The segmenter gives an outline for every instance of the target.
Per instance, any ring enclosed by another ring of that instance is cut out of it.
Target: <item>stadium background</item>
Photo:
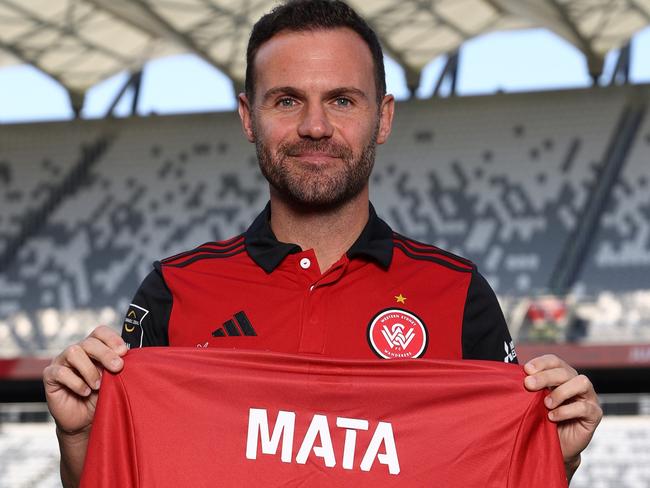
[[[376,28],[388,55],[403,68],[407,87],[413,93],[422,88],[421,69],[437,58],[440,68],[429,99],[412,98],[399,102],[392,141],[380,149],[372,183],[372,199],[378,211],[400,232],[471,258],[498,292],[522,360],[542,352],[556,352],[593,379],[607,414],[571,486],[586,487],[650,487],[650,148],[649,85],[630,83],[633,36],[650,23],[650,1],[529,0],[388,1],[352,2]],[[0,125],[0,486],[58,487],[56,439],[43,400],[40,373],[49,358],[102,322],[118,328],[128,301],[154,259],[241,232],[267,201],[267,188],[257,168],[253,147],[244,142],[235,112],[137,117],[143,70],[150,59],[189,51],[230,77],[236,92],[243,82],[243,51],[251,25],[273,2],[253,1],[234,6],[218,0],[147,1],[63,0],[0,0],[0,67],[21,62],[42,70],[67,90],[72,111],[82,115],[86,90],[119,71],[130,73],[102,119]],[[487,32],[531,28],[545,28],[581,51],[593,87],[579,89],[456,97],[463,44]],[[114,109],[126,103],[132,116],[113,117]],[[634,59],[649,64],[650,53]]]

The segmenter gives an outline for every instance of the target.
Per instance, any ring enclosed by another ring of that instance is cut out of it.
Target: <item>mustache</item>
[[[352,150],[346,145],[327,140],[303,140],[295,142],[289,142],[281,144],[278,148],[278,153],[285,156],[295,157],[305,153],[321,153],[330,157],[345,159],[351,159],[353,156]]]

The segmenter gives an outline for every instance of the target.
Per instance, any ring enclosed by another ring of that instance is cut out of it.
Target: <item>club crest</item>
[[[401,309],[389,309],[379,312],[370,322],[368,328],[368,341],[374,353],[385,359],[405,359],[421,357],[426,350],[428,342],[428,332],[422,320],[412,313]]]

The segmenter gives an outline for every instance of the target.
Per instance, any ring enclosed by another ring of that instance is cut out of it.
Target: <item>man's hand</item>
[[[64,486],[76,486],[80,477],[97,400],[97,394],[101,381],[102,370],[106,369],[112,372],[119,372],[123,367],[122,357],[128,352],[126,345],[117,332],[107,326],[100,326],[93,330],[91,334],[79,343],[69,346],[46,367],[43,374],[43,379],[48,407],[56,423],[61,453],[61,475]]]
[[[558,424],[558,432],[566,470],[569,481],[580,463],[580,454],[589,443],[602,417],[603,413],[593,386],[588,378],[582,375],[557,356],[553,355],[546,355],[531,359],[523,368],[528,375],[525,379],[525,387],[530,391],[537,391],[545,388],[549,390],[549,394],[545,399],[545,404],[549,411],[548,415],[550,420]]]

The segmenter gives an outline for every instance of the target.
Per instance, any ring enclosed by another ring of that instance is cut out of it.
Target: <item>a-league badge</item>
[[[130,305],[123,323],[123,335],[128,345],[142,347],[143,337],[143,333],[142,322],[149,313],[149,311],[135,304],[130,304]]]
[[[369,343],[374,353],[385,359],[405,359],[421,357],[425,353],[428,342],[428,332],[422,320],[412,313],[401,309],[391,308],[379,312],[369,323],[367,334]]]

